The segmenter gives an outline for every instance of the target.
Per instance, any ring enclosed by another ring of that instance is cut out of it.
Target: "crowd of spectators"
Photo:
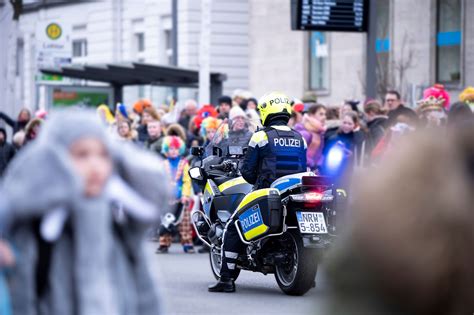
[[[307,143],[307,169],[323,175],[336,175],[349,180],[359,169],[378,164],[381,158],[390,154],[400,138],[417,130],[435,129],[437,134],[441,134],[444,129],[473,122],[474,88],[469,86],[461,94],[458,101],[452,104],[449,94],[442,85],[437,84],[424,91],[423,96],[414,106],[408,106],[396,90],[387,91],[382,102],[373,98],[362,103],[356,100],[347,100],[337,106],[327,106],[314,101],[304,102],[294,98],[289,126],[301,133]],[[262,127],[257,110],[258,102],[249,91],[236,90],[232,96],[221,96],[216,104],[200,104],[191,99],[158,107],[142,98],[130,106],[119,104],[113,109],[106,105],[101,105],[95,110],[110,134],[119,142],[128,142],[151,152],[162,158],[164,167],[170,181],[166,185],[173,188],[172,203],[175,213],[184,211],[178,230],[184,252],[194,254],[193,229],[188,215],[194,201],[193,196],[200,192],[194,190],[187,171],[193,159],[189,154],[189,148],[195,146],[207,146],[212,140],[220,124],[228,120],[236,121],[234,132],[240,132],[244,125],[249,129],[241,132],[254,132]],[[49,118],[44,109],[33,113],[25,108],[20,111],[16,120],[0,111],[0,119],[10,127],[11,140],[9,141],[6,128],[0,128],[0,179],[17,153],[34,141],[42,131],[43,121]],[[15,255],[5,240],[0,239],[0,301],[4,290],[3,272],[15,263]],[[166,253],[172,241],[172,228],[156,227],[153,237],[160,243],[156,253]],[[331,173],[334,156],[339,158],[340,173]],[[333,148],[338,148],[343,155],[333,154]]]
[[[307,157],[308,168],[322,174],[328,171],[328,155],[332,147],[338,145],[344,149],[345,172],[355,167],[365,167],[377,162],[392,145],[393,141],[402,134],[422,128],[437,128],[472,119],[471,105],[474,100],[474,88],[467,87],[460,96],[458,101],[451,105],[449,94],[442,85],[436,84],[424,91],[423,96],[416,106],[408,106],[397,91],[389,90],[384,96],[382,102],[373,98],[362,102],[350,99],[337,106],[319,104],[316,100],[303,102],[295,98],[293,102],[293,111],[289,125],[302,134],[308,144]],[[97,106],[97,112],[115,138],[121,141],[129,141],[165,157],[163,150],[163,141],[165,137],[176,136],[186,144],[186,154],[191,146],[206,146],[211,140],[218,126],[226,119],[244,118],[252,132],[262,127],[257,112],[257,101],[249,91],[236,90],[231,97],[224,95],[218,98],[217,104],[199,104],[193,99],[158,107],[146,99],[141,99],[130,106],[118,104],[114,111],[107,105]],[[34,116],[26,107],[20,111],[16,120],[0,111],[0,119],[10,126],[13,135],[11,141],[7,141],[5,128],[0,128],[0,175],[16,152],[35,139],[43,121],[47,115],[45,111],[37,111]]]

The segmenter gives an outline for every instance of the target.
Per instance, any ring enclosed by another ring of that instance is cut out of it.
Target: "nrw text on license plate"
[[[323,213],[319,212],[296,212],[297,216],[298,223],[299,229],[301,233],[316,234],[327,234],[327,229],[326,224]]]

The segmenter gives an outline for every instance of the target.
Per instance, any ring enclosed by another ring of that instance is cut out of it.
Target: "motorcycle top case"
[[[247,241],[259,239],[269,234],[281,232],[283,219],[282,215],[281,198],[278,190],[273,188],[255,190],[244,197],[237,209],[237,214],[240,229],[244,237]]]

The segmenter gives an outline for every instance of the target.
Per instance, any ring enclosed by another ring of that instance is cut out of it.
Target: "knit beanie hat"
[[[230,110],[229,117],[232,120],[236,118],[237,117],[241,117],[245,118],[247,117],[245,113],[241,107],[239,106],[235,106]]]

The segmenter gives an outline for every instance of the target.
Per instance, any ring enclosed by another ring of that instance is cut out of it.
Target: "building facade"
[[[257,98],[270,90],[281,90],[293,97],[300,98],[309,93],[316,94],[320,102],[329,105],[339,104],[347,98],[365,100],[367,51],[367,33],[319,32],[295,31],[291,29],[290,0],[211,0],[210,45],[210,71],[226,73],[228,78],[224,85],[224,93],[231,94],[234,89],[249,89]],[[0,0],[0,38],[8,47],[0,50],[0,92],[6,95],[1,108],[14,115],[23,104],[33,109],[43,102],[37,83],[37,28],[39,23],[52,20],[63,21],[71,25],[70,40],[73,64],[96,64],[135,61],[165,65],[171,64],[173,54],[172,39],[172,0],[104,0],[40,6],[36,0],[25,0],[25,10],[17,24],[11,22],[11,6],[5,1]],[[435,83],[443,83],[454,99],[465,86],[474,85],[474,19],[469,18],[474,14],[474,0],[377,0],[376,43],[377,67],[377,90],[380,97],[386,89],[398,89],[409,105],[421,97],[423,89]],[[201,0],[178,0],[178,66],[198,70],[201,26]],[[157,104],[165,100],[170,91],[162,87],[152,86],[126,87],[123,100],[128,104],[141,97],[151,98]],[[179,98],[197,97],[197,90],[180,90]],[[76,84],[97,85],[92,82],[72,81]]]
[[[414,105],[415,101],[421,97],[423,89],[435,83],[442,83],[450,93],[452,99],[456,100],[463,88],[474,84],[474,20],[470,18],[474,13],[474,1],[464,0],[375,0],[377,16],[377,40],[375,44],[377,56],[377,90],[380,97],[386,89],[398,89],[408,104]],[[308,92],[316,93],[320,102],[329,105],[339,104],[347,98],[365,100],[365,84],[367,53],[367,33],[319,32],[291,31],[290,0],[273,0],[270,5],[267,1],[251,0],[250,5],[250,88],[257,96],[269,90],[280,89],[295,97],[301,97]]]
[[[42,94],[38,83],[38,27],[46,22],[54,21],[68,26],[73,64],[102,64],[132,61],[171,66],[173,57],[172,0],[121,0],[79,1],[48,5],[48,1],[25,0],[24,10],[18,23],[11,22],[12,7],[5,3],[0,8],[0,16],[4,16],[0,29],[4,30],[1,35],[8,43],[15,43],[0,61],[5,66],[5,73],[10,73],[10,77],[1,77],[0,81],[11,81],[12,75],[15,83],[3,89],[13,94],[9,103],[14,105],[4,105],[2,109],[13,114],[24,106],[34,109],[41,106],[44,102]],[[249,5],[247,0],[220,0],[211,4],[211,31],[209,56],[211,72],[219,72],[227,75],[227,79],[224,83],[224,93],[230,93],[237,88],[249,89],[249,76],[248,61]],[[201,2],[193,0],[178,0],[177,21],[178,37],[177,61],[180,68],[199,69],[199,52],[201,21]],[[171,89],[157,86],[133,86],[124,88],[124,102],[129,105],[139,98],[151,98],[156,105],[164,102],[171,93]],[[178,92],[179,98],[197,97],[197,89],[183,89]],[[78,80],[69,80],[66,84],[89,85],[96,86],[100,84]],[[14,65],[7,60],[15,60]]]

